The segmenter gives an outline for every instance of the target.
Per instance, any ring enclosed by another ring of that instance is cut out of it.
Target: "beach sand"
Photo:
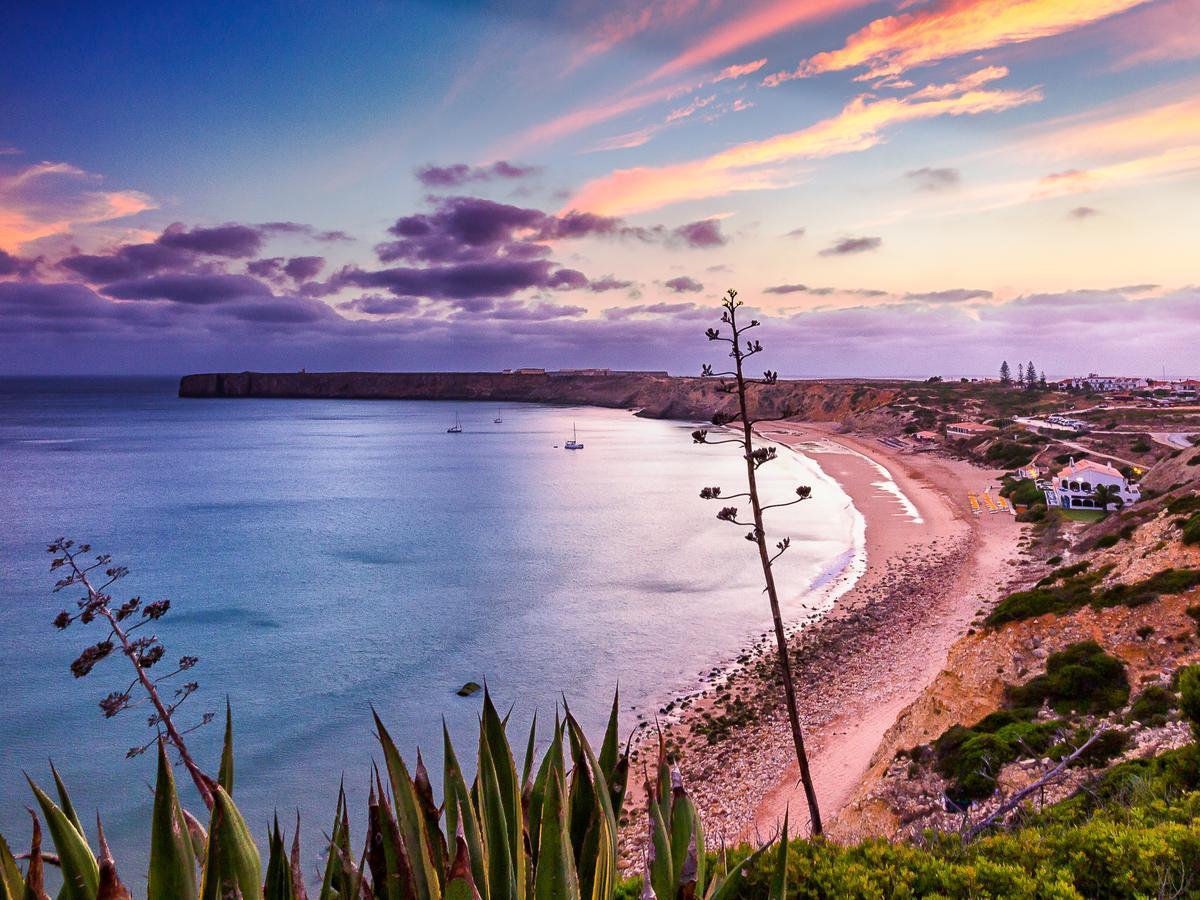
[[[808,751],[824,822],[829,828],[862,779],[883,736],[899,714],[945,666],[948,649],[966,631],[977,612],[1013,579],[1020,527],[1008,513],[971,513],[967,496],[989,486],[996,494],[1001,473],[931,453],[898,453],[871,439],[837,434],[826,424],[800,427],[780,426],[763,434],[787,446],[799,446],[847,491],[866,521],[867,571],[839,601],[825,623],[828,627],[858,619],[859,646],[851,648],[842,668],[823,677],[807,679],[802,715],[809,721]],[[794,823],[808,822],[796,764],[790,759],[755,811],[754,828],[759,835],[773,833],[790,807]],[[920,521],[886,484],[877,466],[885,468],[895,486],[913,505]],[[791,756],[790,731],[784,730],[782,748]],[[821,444],[834,451],[821,453]]]
[[[865,519],[866,571],[823,617],[792,629],[791,641],[800,712],[826,831],[836,836],[836,816],[858,787],[886,730],[945,665],[949,647],[1013,577],[1020,527],[1008,513],[971,513],[967,496],[989,486],[996,492],[1000,473],[929,452],[899,453],[868,437],[838,434],[832,425],[785,422],[761,427],[762,437],[801,450],[841,485]],[[793,836],[808,831],[808,817],[782,696],[773,668],[774,638],[765,638],[723,688],[693,699],[666,731],[689,791],[704,816],[708,834],[728,840],[765,840],[776,834],[787,810]],[[641,786],[631,783],[628,838],[622,841],[627,865],[640,856]],[[639,773],[658,740],[645,734],[633,768]],[[715,741],[708,738],[713,715],[730,722]]]

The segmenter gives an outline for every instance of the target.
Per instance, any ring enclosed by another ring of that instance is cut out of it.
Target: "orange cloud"
[[[801,24],[830,18],[838,14],[869,4],[873,0],[776,0],[776,1],[732,21],[724,23],[707,35],[697,43],[661,66],[643,81],[650,82],[676,75],[712,61],[742,48],[752,43]]]
[[[795,70],[770,76],[764,83],[771,85],[816,74],[867,66],[860,80],[897,76],[911,69],[971,53],[1065,33],[1141,5],[1149,0],[941,0],[911,12],[877,19],[849,37],[841,49],[814,55]]]
[[[721,70],[716,77],[713,78],[711,83],[717,83],[726,80],[737,79],[756,72],[762,69],[767,64],[767,58],[764,57],[757,60],[743,64],[736,64],[728,66]]]
[[[9,173],[0,174],[0,247],[13,249],[37,240],[67,233],[78,227],[117,220],[156,207],[151,197],[137,191],[105,191],[80,189],[80,182],[95,182],[99,179],[68,163],[40,162]]]
[[[660,0],[641,4],[634,10],[617,12],[607,17],[592,31],[587,44],[571,62],[569,69],[574,69],[600,55],[648,30],[683,19],[695,11],[701,4],[700,0]]]
[[[883,141],[885,129],[909,121],[945,116],[971,115],[1008,109],[1043,99],[1039,89],[1013,91],[969,89],[957,95],[925,100],[904,97],[873,100],[864,95],[854,98],[839,114],[801,130],[759,141],[743,143],[709,157],[670,166],[633,168],[618,171],[588,183],[573,197],[567,208],[609,215],[621,215],[653,209],[684,200],[726,195],[734,192],[786,186],[795,182],[796,174],[783,166],[801,160],[810,160],[866,150]]]

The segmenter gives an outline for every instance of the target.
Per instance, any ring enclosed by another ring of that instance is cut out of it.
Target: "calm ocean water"
[[[472,757],[479,700],[453,694],[466,681],[487,679],[500,705],[517,702],[513,725],[526,729],[534,706],[549,718],[562,691],[583,723],[597,734],[618,681],[627,728],[769,627],[753,548],[696,495],[704,484],[736,485],[741,464],[731,448],[695,448],[686,423],[642,420],[622,411],[509,405],[496,425],[496,405],[432,402],[179,400],[174,380],[0,380],[0,828],[14,845],[28,841],[27,794],[21,771],[48,782],[50,756],[66,778],[85,822],[99,808],[127,883],[142,892],[154,756],[125,760],[125,749],[148,739],[142,708],[106,722],[95,703],[129,682],[128,664],[115,656],[78,682],[67,669],[79,649],[104,637],[97,625],[57,632],[49,622],[76,594],[53,595],[45,543],[61,534],[90,542],[133,570],[118,596],[170,597],[173,607],[158,629],[171,659],[187,653],[201,657],[190,715],[233,704],[238,768],[236,795],[257,835],[272,812],[304,814],[306,849],[314,857],[343,773],[359,820],[373,740],[368,707],[373,704],[405,752],[424,747],[431,770],[440,770],[440,726],[444,715],[464,757]],[[777,574],[794,604],[847,565],[862,522],[844,493],[804,457],[788,455],[762,471],[781,500],[799,483],[814,484],[816,497],[775,520],[794,543]],[[189,738],[200,761],[216,769],[220,721]],[[583,453],[556,449],[577,422]],[[465,433],[446,434],[458,413]]]

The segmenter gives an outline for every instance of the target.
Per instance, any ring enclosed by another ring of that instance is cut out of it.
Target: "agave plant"
[[[618,741],[616,697],[598,757],[567,707],[555,720],[551,742],[535,769],[536,717],[530,731],[522,767],[518,770],[503,719],[485,689],[474,778],[468,785],[445,727],[442,803],[437,804],[420,752],[411,772],[379,717],[374,717],[384,765],[372,772],[364,847],[354,853],[345,792],[339,793],[317,900],[609,900],[618,886],[617,814],[624,803],[629,765],[629,745],[622,750]],[[248,826],[234,802],[233,732],[228,711],[219,779],[209,785],[214,800],[207,829],[181,806],[165,745],[158,745],[158,767],[150,831],[151,848],[147,885],[147,900],[217,900],[259,897],[269,900],[309,900],[300,864],[299,820],[289,850],[277,817],[268,832],[266,872]],[[725,900],[736,895],[743,871],[765,848],[730,871],[723,852],[709,859],[700,818],[661,742],[657,776],[645,785],[650,824],[642,898]],[[93,851],[61,777],[52,767],[58,802],[29,780],[57,857],[42,854],[41,821],[35,812],[28,864],[23,874],[6,841],[0,835],[0,900],[48,900],[43,875],[46,859],[62,869],[60,900],[120,900],[129,896],[97,820],[98,853]],[[787,825],[772,897],[783,898]]]

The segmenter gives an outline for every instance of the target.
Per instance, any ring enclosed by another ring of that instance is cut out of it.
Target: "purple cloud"
[[[231,224],[207,228],[197,227],[189,230],[181,223],[172,223],[156,241],[163,246],[202,254],[236,258],[248,258],[257,255],[263,243],[263,235],[260,230],[247,225]]]
[[[1068,216],[1073,219],[1080,220],[1091,218],[1100,214],[1100,210],[1092,207],[1084,206],[1079,206],[1069,211]]]
[[[25,277],[32,273],[39,260],[19,258],[0,249],[0,277],[11,276]]]
[[[783,295],[800,292],[806,292],[810,289],[804,284],[794,283],[796,284],[784,284],[766,287],[763,291],[765,293]]]
[[[85,281],[98,284],[148,275],[167,270],[185,270],[193,264],[195,258],[189,252],[157,243],[146,243],[122,246],[108,255],[86,254],[69,256],[59,261],[58,265],[83,277]]]
[[[836,256],[857,254],[877,250],[882,244],[882,239],[877,237],[848,237],[837,241],[827,248],[820,251],[820,256]]]
[[[990,290],[957,288],[921,293],[909,293],[905,295],[905,299],[931,303],[960,303],[975,299],[990,299],[994,296]]]
[[[534,166],[521,166],[502,160],[486,166],[472,166],[460,163],[445,166],[429,165],[417,169],[415,175],[424,186],[437,188],[456,187],[471,182],[484,182],[499,179],[516,179],[537,173],[540,169]]]
[[[248,276],[223,274],[219,275],[163,275],[113,282],[103,288],[104,295],[121,300],[167,300],[177,303],[207,305],[245,298],[271,296],[271,290],[261,282]]]
[[[283,273],[297,283],[312,279],[321,271],[325,264],[325,257],[315,256],[304,256],[290,258],[283,267]]]
[[[335,274],[330,283],[334,288],[352,286],[370,289],[383,289],[397,296],[413,296],[440,299],[462,299],[488,297],[506,297],[529,288],[548,288],[571,278],[557,274],[571,270],[556,270],[548,260],[515,260],[498,259],[424,268],[398,267],[369,272],[357,267],[347,267]]]
[[[255,226],[261,231],[268,234],[280,233],[285,234],[300,234],[322,242],[353,242],[354,238],[341,230],[322,231],[309,224],[290,222],[268,222]]]
[[[705,248],[725,245],[729,241],[721,232],[720,221],[716,219],[706,219],[685,224],[675,229],[673,233],[688,246],[695,248]]]
[[[366,295],[339,303],[337,308],[372,315],[383,316],[414,312],[421,303],[416,297],[392,297],[376,295]]]
[[[958,187],[961,181],[961,176],[957,169],[948,167],[944,168],[924,167],[906,172],[906,177],[915,184],[917,190],[927,192],[939,192],[953,189]]]
[[[798,227],[786,233],[784,236],[791,238],[801,238],[805,236],[806,232],[806,227]]]
[[[610,275],[597,279],[593,279],[588,286],[590,291],[598,293],[614,290],[628,289],[633,286],[633,282],[621,280]]]
[[[700,283],[692,278],[687,276],[680,276],[664,282],[665,286],[676,293],[697,292],[702,291],[704,286]]]

